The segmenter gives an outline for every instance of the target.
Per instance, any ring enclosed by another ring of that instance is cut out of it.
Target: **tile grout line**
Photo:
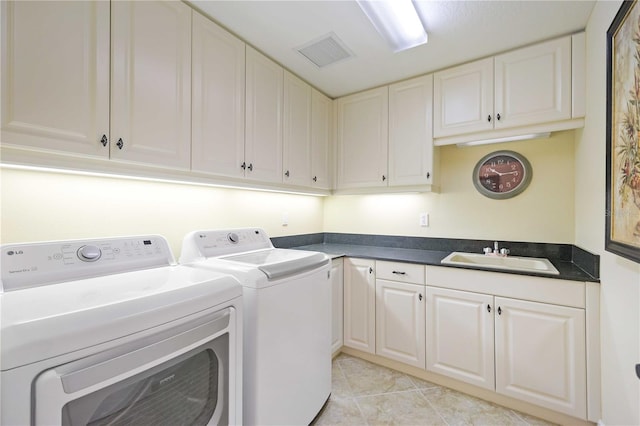
[[[362,419],[363,419],[365,425],[369,426],[369,423],[361,408],[359,403],[358,402],[356,397],[353,397],[352,399],[359,411]]]
[[[340,360],[336,360],[336,363],[343,377],[345,383],[348,388],[349,394],[350,396],[345,399],[349,399],[353,401],[357,408],[362,420],[364,421],[364,424],[368,426],[369,424],[360,406],[357,401],[356,397],[353,395],[354,393],[352,388],[347,378],[347,374],[345,373],[341,364],[342,364]]]
[[[421,393],[426,400],[428,404],[433,408],[440,418],[441,418],[445,425],[450,426],[449,424],[441,413],[437,406],[430,400],[421,392]]]
[[[346,385],[348,389],[349,394],[349,398],[353,398],[353,390],[347,378],[347,376],[343,369],[340,361],[336,359],[336,363],[338,367]]]
[[[385,395],[390,395],[406,393],[418,391],[419,393],[422,389],[407,389],[405,390],[392,391],[386,392],[382,392],[373,394],[359,395],[354,395],[351,397],[356,398],[363,398],[380,396]]]

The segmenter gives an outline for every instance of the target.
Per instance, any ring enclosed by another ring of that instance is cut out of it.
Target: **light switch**
[[[424,213],[420,213],[419,218],[419,225],[422,227],[428,227],[429,225],[429,214],[425,212]]]

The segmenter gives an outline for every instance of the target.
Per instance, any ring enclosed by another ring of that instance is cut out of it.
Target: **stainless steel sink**
[[[558,275],[559,271],[554,267],[548,259],[544,258],[520,257],[507,257],[481,254],[475,253],[453,252],[440,262],[445,265],[466,266],[500,270],[540,273],[545,274]]]

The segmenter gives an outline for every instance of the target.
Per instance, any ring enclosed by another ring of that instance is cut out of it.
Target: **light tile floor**
[[[332,381],[332,392],[329,402],[313,423],[315,425],[439,425],[447,426],[462,425],[514,425],[523,426],[532,425],[551,425],[542,420],[460,393],[348,355],[340,354],[333,360]]]

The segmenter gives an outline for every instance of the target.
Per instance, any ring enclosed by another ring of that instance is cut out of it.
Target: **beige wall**
[[[343,196],[330,197],[325,202],[325,231],[418,236],[569,243],[574,242],[574,131],[555,133],[551,138],[493,145],[459,148],[452,146],[440,147],[441,193]],[[533,178],[529,188],[523,193],[509,200],[492,200],[478,193],[473,185],[471,177],[474,166],[485,154],[502,149],[513,150],[522,154],[532,163]],[[430,226],[425,228],[419,226],[419,212],[429,212]]]
[[[620,1],[597,1],[587,27],[587,118],[585,128],[576,134],[576,182],[580,182],[576,187],[576,244],[601,256],[601,336],[602,358],[602,419],[606,425],[640,425],[640,382],[634,372],[635,363],[640,363],[640,265],[604,251],[605,224],[606,88],[606,32],[619,8]]]
[[[1,243],[84,238],[139,234],[162,234],[168,239],[175,255],[179,256],[182,239],[187,232],[198,229],[256,226],[263,227],[270,236],[322,232],[323,199],[319,197],[224,189],[197,186],[29,171],[1,169]],[[282,213],[289,213],[289,226],[282,226]]]

